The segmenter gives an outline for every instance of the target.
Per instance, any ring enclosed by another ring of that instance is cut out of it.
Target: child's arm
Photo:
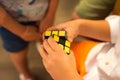
[[[22,27],[24,26],[20,24],[11,17],[1,6],[0,9],[0,25],[5,28],[14,33],[17,35],[22,34],[26,29],[26,27]]]
[[[16,35],[27,41],[31,41],[34,40],[39,39],[39,35],[40,36],[37,32],[35,27],[25,27],[24,25],[20,24],[9,15],[0,5],[0,26],[4,27],[5,28]]]
[[[47,17],[52,17],[50,16],[55,17],[56,12],[59,1],[60,0],[50,0],[49,6],[48,9],[46,16]]]
[[[78,20],[74,20],[66,22],[50,28],[49,30],[63,30],[67,31],[68,40],[72,42],[72,41],[75,37],[80,36],[88,37],[90,38],[99,40],[104,41],[111,41],[111,38],[110,33],[111,35],[110,31],[110,27],[107,21],[105,20],[92,20],[80,19],[76,19]]]
[[[60,0],[50,0],[47,12],[44,18],[41,20],[40,25],[40,31],[39,29],[40,33],[43,33],[47,28],[52,26],[54,23],[55,16],[57,8],[59,1]]]
[[[80,21],[79,32],[80,37],[81,36],[90,37],[91,38],[100,40],[105,41],[111,41],[111,37],[110,26],[108,22],[109,21],[103,20],[78,20],[79,23]]]

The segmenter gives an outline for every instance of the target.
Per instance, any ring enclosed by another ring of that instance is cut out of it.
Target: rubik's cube
[[[53,38],[62,48],[69,56],[70,52],[70,45],[71,43],[67,40],[67,36],[66,31],[46,31],[44,35],[46,40],[47,38],[48,40],[48,37],[52,36]]]

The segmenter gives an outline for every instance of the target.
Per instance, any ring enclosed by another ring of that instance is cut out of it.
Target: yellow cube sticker
[[[65,43],[66,46],[70,47],[70,42],[66,40]]]
[[[50,35],[51,36],[52,36],[54,40],[58,43],[65,52],[69,55],[70,51],[70,44],[71,44],[66,38],[66,31],[55,31],[57,30],[53,31],[48,31],[50,30],[46,31],[44,35],[45,35],[45,39],[48,39]]]
[[[70,53],[70,48],[66,47],[65,47],[64,51],[68,53]]]
[[[58,31],[52,31],[52,35],[58,35]]]
[[[66,36],[65,31],[59,31],[59,35],[57,36],[65,36],[65,34]]]
[[[45,34],[45,36],[51,36],[51,31],[46,31]]]
[[[59,37],[55,35],[54,36],[54,40],[58,42],[59,42]]]

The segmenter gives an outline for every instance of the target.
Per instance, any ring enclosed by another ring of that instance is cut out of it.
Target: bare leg
[[[15,67],[19,73],[19,74],[23,74],[25,78],[25,80],[32,77],[32,76],[30,72],[28,67],[28,63],[27,58],[28,48],[25,49],[19,52],[13,53],[10,54],[11,59]]]

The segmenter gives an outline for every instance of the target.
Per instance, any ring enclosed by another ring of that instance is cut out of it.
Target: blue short
[[[9,52],[17,52],[21,51],[27,47],[29,43],[29,42],[23,40],[19,37],[9,31],[3,27],[0,27],[0,35],[2,39],[3,43],[3,47]],[[33,25],[36,23],[34,22],[23,22],[20,24],[27,25]]]

